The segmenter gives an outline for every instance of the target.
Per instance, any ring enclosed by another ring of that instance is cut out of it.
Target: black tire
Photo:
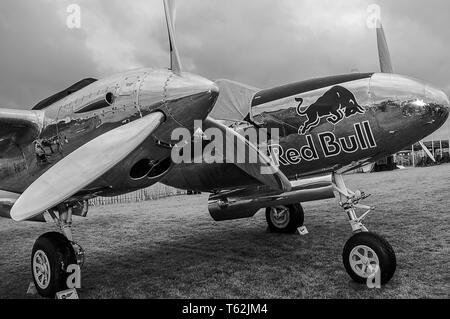
[[[68,276],[66,272],[68,266],[72,264],[76,264],[76,257],[72,246],[65,236],[59,233],[51,232],[52,233],[47,233],[38,238],[33,247],[31,259],[31,271],[37,292],[44,298],[54,298],[57,292],[68,289],[66,283]],[[41,284],[36,277],[37,270],[34,269],[35,266],[34,261],[35,257],[47,258],[49,269],[48,273],[50,274],[48,281]]]
[[[273,218],[272,213],[272,207],[266,209],[266,218],[268,225],[270,231],[274,233],[290,234],[294,234],[298,228],[304,226],[304,212],[303,207],[299,204],[292,204],[294,205],[282,206],[288,209],[287,219],[282,223],[276,223]]]
[[[368,276],[365,277],[361,276],[353,270],[350,260],[350,255],[354,249],[360,246],[365,246],[370,248],[377,255],[379,262],[379,268],[381,272],[381,285],[387,284],[392,278],[396,270],[396,265],[397,265],[395,252],[387,240],[377,234],[369,232],[364,232],[356,234],[347,241],[343,251],[343,261],[346,271],[355,282],[363,284],[367,283]]]

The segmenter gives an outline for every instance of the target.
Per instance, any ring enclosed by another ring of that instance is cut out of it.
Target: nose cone
[[[372,77],[369,89],[376,117],[380,127],[400,141],[408,141],[414,143],[430,135],[444,124],[449,115],[449,101],[446,95],[440,90],[424,84],[417,80],[407,77],[391,74],[376,74]]]
[[[219,95],[219,89],[217,85],[209,80],[199,76],[187,73],[183,73],[182,76],[175,75],[170,78],[166,86],[165,93],[166,107],[170,116],[179,124],[189,129],[193,128],[194,124],[194,121],[203,121],[209,114],[212,110]]]
[[[440,90],[430,86],[426,86],[425,95],[425,102],[428,107],[426,110],[427,114],[430,118],[434,125],[435,125],[439,128],[445,123],[448,118],[450,109],[450,103],[448,98],[446,94]]]

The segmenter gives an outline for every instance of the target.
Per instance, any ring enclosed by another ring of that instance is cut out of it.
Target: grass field
[[[220,223],[213,222],[207,211],[207,196],[183,196],[155,201],[93,208],[88,219],[76,219],[75,236],[87,251],[87,262],[83,272],[83,288],[79,292],[81,298],[450,298],[450,165],[436,167],[365,175],[353,175],[346,178],[348,186],[353,189],[360,188],[374,195],[365,202],[378,207],[377,211],[367,219],[366,224],[370,230],[383,234],[390,242],[397,253],[398,265],[396,274],[391,282],[380,290],[375,291],[352,283],[345,271],[341,259],[342,249],[351,232],[345,216],[334,200],[305,204],[307,226],[310,234],[306,236],[285,236],[267,233],[264,215],[260,213],[253,219]],[[43,233],[54,229],[51,225],[19,224],[0,219],[0,298],[35,298],[25,294],[31,279],[29,261],[32,246],[36,238]]]

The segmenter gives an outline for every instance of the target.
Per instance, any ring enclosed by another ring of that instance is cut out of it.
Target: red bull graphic
[[[325,118],[331,124],[336,125],[344,119],[349,118],[355,115],[365,113],[365,109],[359,105],[353,93],[341,86],[334,86],[321,97],[316,102],[305,109],[301,109],[304,101],[302,98],[296,98],[296,101],[300,103],[297,108],[297,112],[300,116],[307,117],[307,119],[299,129],[299,135],[305,135],[312,129],[316,127],[320,124],[321,120]]]
[[[304,161],[309,162],[319,160],[322,158],[329,158],[338,156],[344,153],[348,154],[352,154],[362,150],[375,149],[377,145],[372,129],[368,121],[354,124],[354,134],[344,137],[338,137],[332,132],[324,132],[317,135],[319,143],[315,143],[313,135],[306,135],[306,144],[299,148],[287,148],[277,144],[272,144],[269,148],[269,153],[272,159],[277,166],[298,165]]]

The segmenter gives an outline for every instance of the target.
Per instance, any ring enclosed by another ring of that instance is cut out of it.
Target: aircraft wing
[[[112,130],[88,142],[61,160],[40,177],[20,196],[11,209],[10,216],[16,221],[28,220],[63,202],[99,178],[123,160],[149,137],[160,125],[164,119],[164,115],[160,113],[155,113]]]
[[[248,152],[248,158],[256,159],[256,163],[251,163],[245,160],[243,164],[236,161],[232,162],[242,170],[263,184],[268,186],[275,190],[278,190],[284,192],[291,190],[291,184],[289,180],[274,164],[270,158],[257,149],[258,148],[243,137],[243,136],[212,118],[208,117],[204,123],[205,128],[217,128],[224,134],[227,140],[234,139],[235,143],[215,143],[216,150],[223,154],[233,154],[237,155],[239,151],[244,150]]]
[[[12,207],[17,200],[20,196],[20,194],[13,193],[0,190],[0,217],[6,218],[10,218],[9,212]]]
[[[14,204],[20,196],[20,194],[13,193],[5,191],[0,190],[0,217],[8,219],[11,219],[10,212]],[[43,215],[39,215],[27,221],[41,222],[45,222],[45,219]]]

